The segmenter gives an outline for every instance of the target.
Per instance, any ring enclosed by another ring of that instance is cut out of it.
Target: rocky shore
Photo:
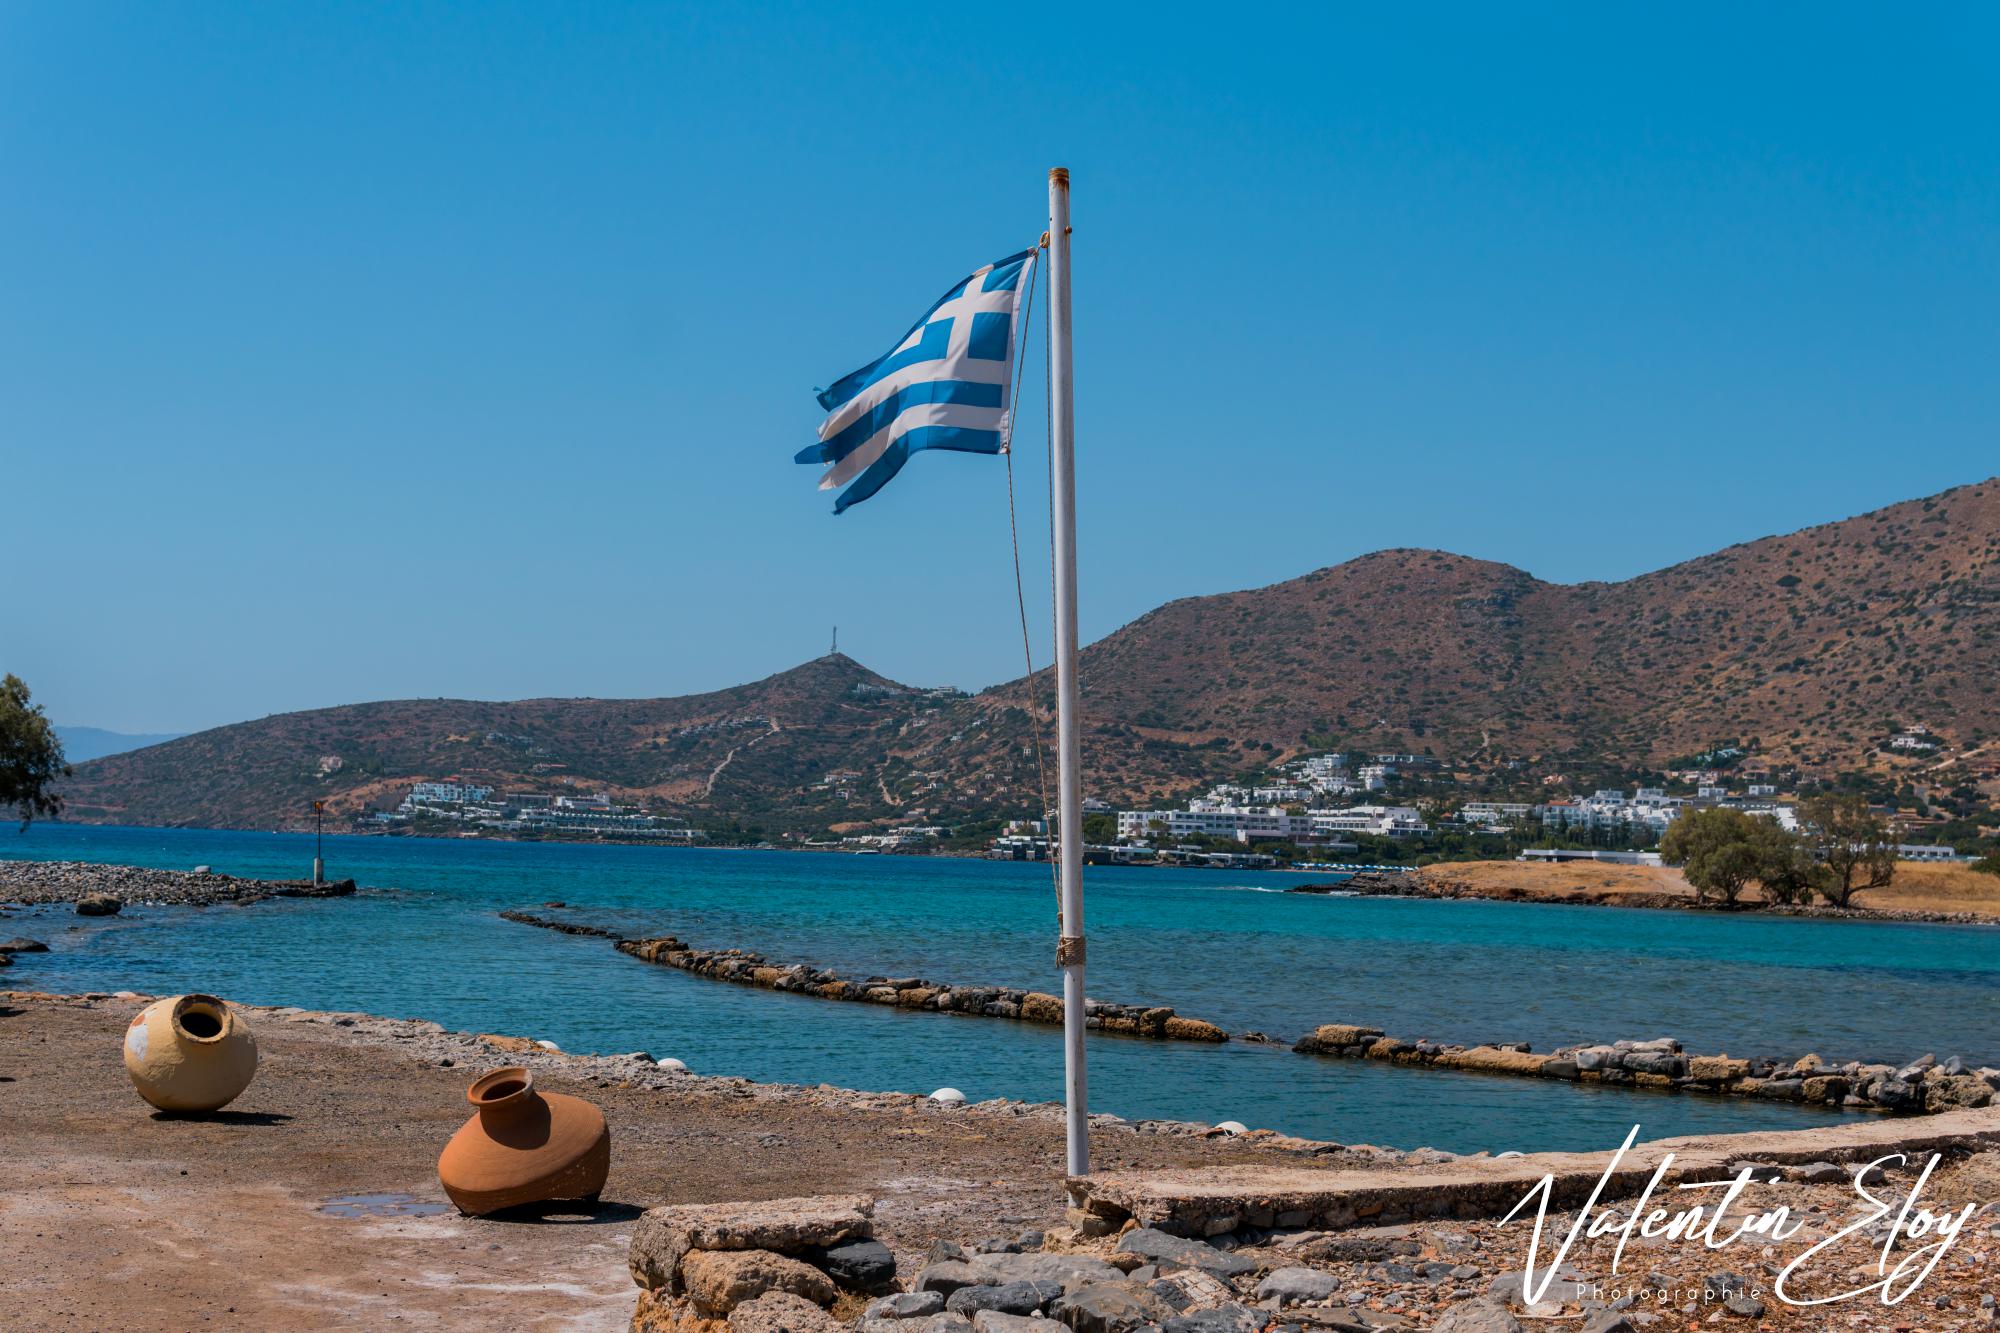
[[[844,979],[831,970],[805,963],[773,963],[762,955],[739,949],[697,949],[672,937],[621,939],[614,931],[507,910],[504,919],[561,932],[614,939],[616,948],[637,958],[715,980],[826,999],[877,1004],[922,1011],[1007,1019],[1060,1027],[1064,1020],[1064,1003],[1061,997],[1014,987],[949,984],[914,976]],[[1086,1028],[1151,1039],[1219,1043],[1230,1039],[1225,1029],[1207,1021],[1180,1016],[1172,1008],[1086,1000]]]
[[[88,862],[0,860],[0,903],[24,905],[75,903],[85,915],[108,915],[127,905],[207,907],[217,905],[243,905],[278,897],[340,897],[356,892],[352,878],[315,885],[308,881],[270,881],[236,877],[207,870],[181,871]]]
[[[1790,905],[1747,900],[1732,904],[1701,900],[1689,894],[1622,889],[1592,891],[1513,884],[1496,887],[1453,876],[1448,865],[1441,864],[1418,871],[1371,871],[1358,873],[1346,880],[1305,883],[1286,888],[1287,894],[1342,895],[1610,907],[1800,917],[1818,919],[1956,925],[1995,925],[1992,913],[1965,911],[1929,911],[1889,908],[1836,907],[1824,904]]]
[[[1565,1046],[1546,1054],[1535,1054],[1527,1043],[1494,1043],[1471,1046],[1389,1037],[1379,1028],[1344,1024],[1323,1024],[1292,1046],[1300,1054],[1384,1061],[1407,1067],[1478,1072],[1647,1089],[1750,1097],[1887,1113],[1932,1114],[1991,1106],[2000,1094],[2000,1068],[1971,1068],[1957,1055],[1941,1061],[1931,1053],[1904,1065],[1852,1062],[1834,1065],[1813,1054],[1790,1060],[1689,1054],[1672,1038]]]

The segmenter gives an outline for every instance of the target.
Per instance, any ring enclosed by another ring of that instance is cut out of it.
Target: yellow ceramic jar
[[[124,1046],[124,1066],[141,1096],[155,1107],[170,1112],[199,1112],[217,1110],[236,1098],[251,1082],[258,1064],[257,1044],[247,1024],[219,998],[204,994],[188,994],[157,1001],[135,1017],[128,1028]]]

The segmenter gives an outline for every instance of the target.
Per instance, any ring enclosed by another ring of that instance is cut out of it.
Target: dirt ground
[[[1061,1120],[1044,1114],[1008,1119],[771,1103],[730,1080],[703,1080],[687,1091],[537,1076],[539,1085],[592,1098],[613,1125],[613,1169],[598,1212],[521,1220],[465,1219],[446,1209],[434,1166],[445,1140],[470,1113],[463,1091],[478,1069],[455,1066],[335,1027],[250,1014],[263,1058],[257,1078],[239,1100],[210,1119],[158,1116],[133,1092],[120,1060],[123,1030],[140,1001],[0,998],[0,1140],[6,1156],[0,1193],[0,1330],[114,1330],[398,1328],[623,1329],[639,1294],[624,1266],[633,1219],[647,1206],[857,1191],[877,1195],[877,1231],[911,1270],[932,1239],[1004,1234],[1061,1222]],[[1106,1167],[1268,1160],[1268,1153],[1222,1142],[1112,1133],[1093,1136],[1094,1159]]]
[[[1552,864],[1494,861],[1437,864],[1419,872],[1427,879],[1467,884],[1477,891],[1501,896],[1518,894],[1549,900],[1588,896],[1693,898],[1693,891],[1679,870],[1673,868],[1586,862]],[[2000,877],[1974,872],[1962,865],[1900,862],[1894,882],[1887,888],[1857,894],[1856,904],[1869,909],[1938,913],[1974,913],[2000,919]],[[1754,888],[1744,895],[1747,902],[1760,897]]]

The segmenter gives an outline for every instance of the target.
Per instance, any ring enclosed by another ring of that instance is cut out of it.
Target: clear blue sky
[[[843,649],[896,678],[978,687],[1020,672],[1000,463],[950,454],[920,457],[881,496],[838,519],[793,455],[818,423],[811,390],[878,353],[953,279],[1040,233],[1048,165],[1074,169],[1083,628],[1093,638],[1173,597],[1268,583],[1384,546],[1432,546],[1509,562],[1553,580],[1607,579],[2000,472],[2000,21],[1980,6],[1623,8],[1073,8],[1038,32],[1034,7],[13,4],[0,9],[0,466],[9,559],[0,666],[24,674],[59,721],[134,730],[189,729],[295,708],[399,696],[663,695],[736,684],[820,654],[836,621]],[[1040,429],[1020,440],[1032,553],[1045,553]]]

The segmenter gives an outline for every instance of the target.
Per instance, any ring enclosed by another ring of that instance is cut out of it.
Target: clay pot
[[[607,1179],[611,1140],[603,1114],[588,1101],[560,1094],[537,1092],[528,1069],[508,1066],[486,1074],[468,1087],[467,1098],[479,1111],[451,1137],[438,1162],[439,1179],[451,1201],[465,1214],[478,1215],[533,1202],[580,1199],[594,1201]]]
[[[156,1108],[171,1112],[202,1112],[217,1110],[235,1099],[250,1083],[258,1066],[258,1048],[248,1024],[222,1000],[212,995],[192,993],[157,1001],[136,1016],[128,1027],[124,1044],[124,1065],[138,1093]]]

